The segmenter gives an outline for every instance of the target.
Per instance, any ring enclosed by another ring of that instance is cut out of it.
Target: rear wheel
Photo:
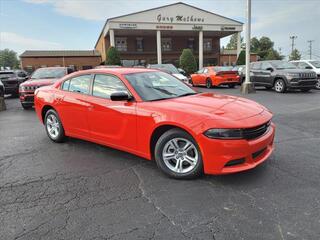
[[[194,178],[200,176],[203,172],[203,166],[201,153],[197,144],[193,138],[187,133],[179,129],[171,129],[163,134],[158,140],[155,147],[155,159],[158,166],[163,172],[171,177],[179,179],[183,179]]]
[[[274,88],[276,92],[280,93],[284,93],[286,90],[286,84],[284,80],[282,79],[276,79],[274,84]]]
[[[46,113],[44,122],[46,131],[49,137],[52,141],[57,142],[59,143],[64,141],[65,137],[65,132],[59,117],[56,111],[52,109],[51,109],[46,112]]]
[[[212,83],[211,79],[207,79],[206,82],[206,86],[208,89],[212,88]]]

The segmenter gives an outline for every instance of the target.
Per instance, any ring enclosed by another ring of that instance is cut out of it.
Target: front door
[[[116,147],[119,147],[123,149],[136,149],[136,101],[112,101],[110,98],[111,94],[115,92],[128,92],[127,88],[119,78],[113,75],[103,74],[96,74],[93,80],[92,91],[92,96],[87,97],[90,104],[88,113],[89,125],[92,137],[98,141],[105,144]]]

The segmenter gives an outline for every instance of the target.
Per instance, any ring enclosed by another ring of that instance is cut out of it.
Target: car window
[[[259,70],[260,68],[261,63],[252,63],[252,70]]]
[[[129,93],[126,87],[122,81],[118,78],[116,76],[108,75],[97,74],[94,79],[92,96],[100,97],[110,99],[111,94],[117,92],[125,92]]]
[[[64,82],[61,89],[64,90],[68,91],[69,90],[70,80],[68,80]]]
[[[204,71],[204,69],[201,69],[196,72],[198,73],[203,73]]]
[[[23,72],[19,72],[17,73],[18,77],[25,78],[27,75]]]
[[[208,73],[208,69],[205,68],[204,71],[204,73]]]
[[[299,62],[298,67],[302,69],[311,68],[313,67],[310,66],[308,66],[310,65],[304,62]]]
[[[82,94],[87,94],[89,93],[89,89],[90,85],[91,75],[84,75],[80,76],[70,79],[69,91],[73,92],[84,93]]]
[[[261,64],[261,68],[262,70],[266,70],[272,68],[273,68],[271,64],[268,62],[262,62]]]

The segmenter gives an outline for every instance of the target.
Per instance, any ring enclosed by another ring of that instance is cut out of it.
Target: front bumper
[[[289,88],[295,88],[299,89],[304,88],[313,88],[315,87],[318,80],[316,79],[292,79],[289,83]]]
[[[28,105],[33,106],[34,104],[34,92],[30,92],[24,91],[25,92],[20,92],[19,95],[20,102],[25,105]]]
[[[265,161],[270,156],[274,149],[275,125],[272,123],[267,132],[262,136],[256,139],[250,140],[229,140],[211,139],[207,137],[202,134],[198,139],[200,148],[202,153],[204,165],[204,172],[207,174],[228,174],[248,170],[253,168]]]

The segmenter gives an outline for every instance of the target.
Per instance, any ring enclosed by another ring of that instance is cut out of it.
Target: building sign
[[[192,28],[192,30],[198,31],[202,31],[203,30],[203,26],[198,25],[194,25]]]
[[[234,27],[221,27],[221,31],[232,31],[237,29]]]
[[[181,14],[174,16],[165,16],[161,14],[158,14],[157,17],[156,16],[158,22],[168,22],[172,23],[174,22],[189,23],[187,22],[193,23],[197,23],[204,22],[204,18],[197,16],[190,15],[192,16],[180,15]]]
[[[119,26],[120,28],[129,29],[137,28],[137,24],[133,23],[120,23]]]
[[[158,25],[157,24],[156,29],[168,30],[172,30],[173,28],[173,26],[169,25]]]

